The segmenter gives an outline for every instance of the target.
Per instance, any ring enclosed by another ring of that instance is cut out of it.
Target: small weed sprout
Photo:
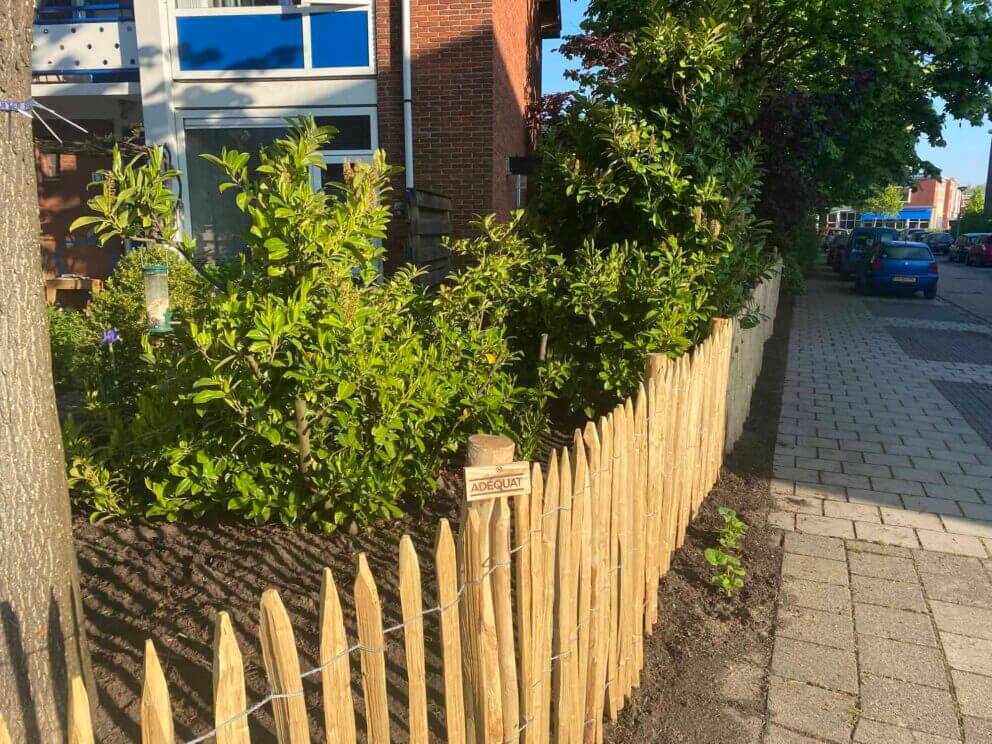
[[[724,507],[719,507],[718,512],[725,522],[719,534],[719,548],[714,547],[706,549],[704,554],[707,562],[717,570],[710,578],[711,585],[716,586],[728,599],[744,586],[745,571],[742,567],[740,557],[728,551],[742,551],[748,525],[739,518],[734,510]]]
[[[706,560],[718,570],[710,577],[710,583],[715,586],[729,598],[744,586],[745,571],[741,566],[740,558],[716,548],[708,548],[705,552]]]

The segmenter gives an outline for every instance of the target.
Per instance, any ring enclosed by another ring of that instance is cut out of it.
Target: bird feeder
[[[146,330],[150,333],[172,333],[172,313],[169,300],[168,277],[168,267],[164,265],[148,265],[143,267],[143,271],[147,325]]]

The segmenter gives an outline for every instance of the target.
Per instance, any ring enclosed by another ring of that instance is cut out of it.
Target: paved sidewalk
[[[797,744],[820,741],[874,744],[992,743],[992,440],[992,329],[944,303],[890,298],[859,298],[833,277],[811,281],[809,294],[796,301],[772,489],[780,509],[771,516],[784,532],[783,575],[768,698],[767,744]]]

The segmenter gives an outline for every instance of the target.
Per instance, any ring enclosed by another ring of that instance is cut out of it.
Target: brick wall
[[[527,102],[538,93],[540,76],[540,41],[535,0],[412,0],[411,27],[413,70],[414,167],[417,188],[444,194],[452,199],[455,236],[470,234],[469,223],[476,217],[496,210],[504,217],[513,204],[514,184],[505,174],[505,157],[524,154],[529,150],[524,117]],[[376,5],[377,86],[380,144],[392,164],[403,165],[401,8],[399,0],[379,0]],[[390,258],[402,256],[402,239],[395,228],[390,240]],[[402,197],[403,177],[396,180],[396,198]]]

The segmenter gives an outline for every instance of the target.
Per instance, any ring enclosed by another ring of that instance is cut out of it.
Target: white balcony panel
[[[138,50],[134,21],[121,21],[95,22],[87,22],[48,24],[37,24],[33,26],[32,68],[35,75],[68,75],[138,69]]]

